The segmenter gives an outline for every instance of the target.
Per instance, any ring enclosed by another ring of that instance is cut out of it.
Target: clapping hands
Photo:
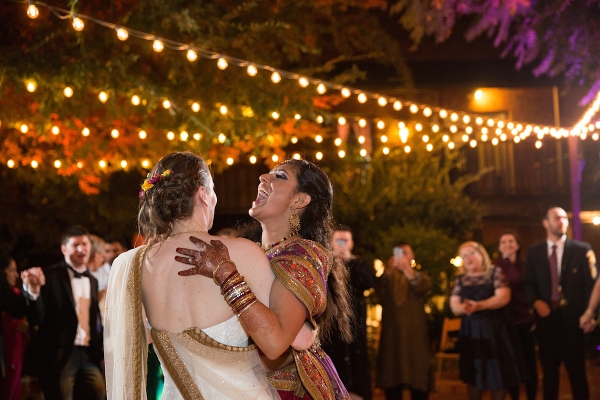
[[[21,272],[21,278],[27,287],[30,292],[36,296],[40,294],[41,287],[45,285],[46,282],[44,273],[40,267],[33,267],[28,269]]]

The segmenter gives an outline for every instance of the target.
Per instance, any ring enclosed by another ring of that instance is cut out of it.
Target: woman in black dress
[[[511,343],[510,326],[504,307],[510,301],[511,291],[500,269],[493,266],[485,249],[477,242],[465,242],[459,248],[459,254],[463,262],[463,273],[456,278],[450,299],[450,307],[455,314],[462,315],[461,327],[459,339],[460,365],[460,378],[468,385],[469,399],[474,400],[481,399],[483,390],[491,390],[492,400],[500,400],[506,398],[507,388],[517,385],[521,382],[516,352]]]

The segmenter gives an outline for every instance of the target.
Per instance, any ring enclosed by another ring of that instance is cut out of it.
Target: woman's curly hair
[[[155,165],[150,174],[152,176],[163,174],[167,170],[171,170],[170,174],[156,181],[151,188],[144,191],[141,195],[138,216],[138,228],[140,233],[147,241],[149,245],[162,241],[172,233],[174,221],[191,218],[194,206],[194,196],[200,187],[206,187],[209,181],[210,173],[207,164],[202,158],[191,152],[174,152],[165,156]]]

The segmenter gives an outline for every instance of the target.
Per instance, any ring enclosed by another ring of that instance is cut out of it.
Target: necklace
[[[262,247],[263,251],[268,251],[275,247],[279,245],[288,239],[298,234],[295,232],[293,232],[278,241],[272,244],[268,245]]]
[[[172,238],[172,237],[188,233],[201,233],[208,234],[208,232],[207,231],[193,230],[188,230],[190,231],[186,231],[175,233],[173,233],[167,237],[167,239]]]

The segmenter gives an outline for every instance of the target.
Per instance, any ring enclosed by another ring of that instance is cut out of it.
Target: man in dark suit
[[[106,394],[104,381],[99,367],[102,357],[102,336],[98,304],[98,282],[88,271],[86,265],[89,259],[91,245],[87,230],[81,227],[76,226],[68,229],[63,233],[61,240],[61,250],[65,259],[45,270],[46,284],[41,291],[41,307],[38,308],[40,327],[36,345],[38,366],[37,370],[44,395],[46,400],[51,400],[79,398],[86,399],[104,399]]]
[[[542,222],[547,234],[546,241],[531,247],[528,251],[525,274],[525,284],[528,300],[535,310],[537,327],[536,332],[539,349],[539,356],[543,370],[543,394],[545,400],[554,400],[558,399],[559,371],[560,363],[564,362],[570,381],[572,393],[575,400],[589,400],[589,393],[584,360],[584,335],[579,326],[579,319],[586,309],[597,273],[595,256],[590,244],[566,238],[568,223],[567,213],[561,207],[551,207],[547,211]]]

